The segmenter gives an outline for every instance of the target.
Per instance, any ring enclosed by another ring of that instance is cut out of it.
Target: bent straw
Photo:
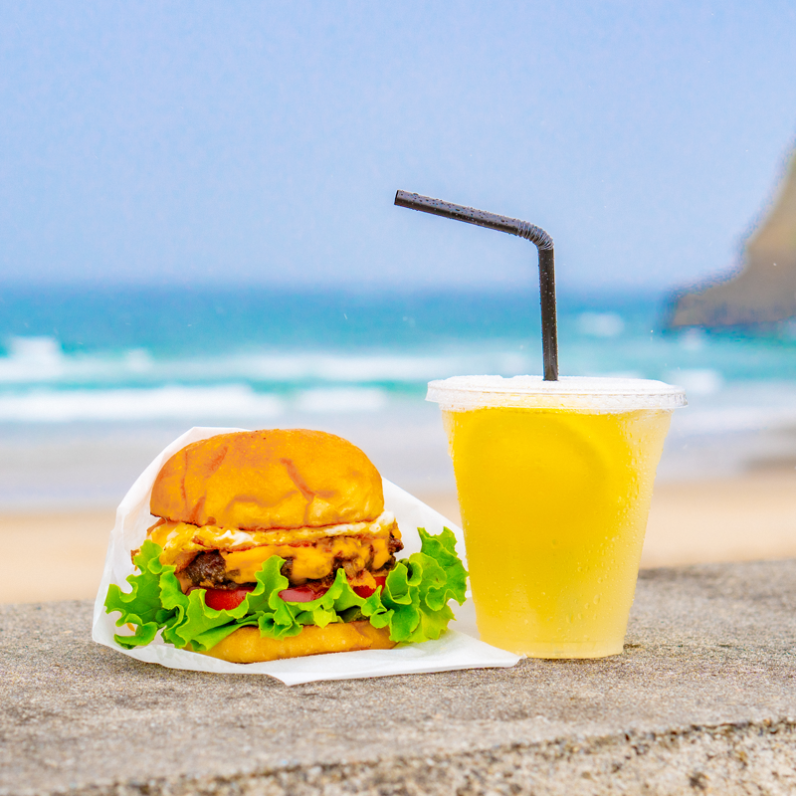
[[[398,190],[395,197],[395,205],[461,221],[518,236],[534,243],[538,250],[544,371],[544,380],[554,381],[558,380],[557,328],[555,290],[553,241],[549,234],[540,228],[522,220],[510,218],[404,191]]]

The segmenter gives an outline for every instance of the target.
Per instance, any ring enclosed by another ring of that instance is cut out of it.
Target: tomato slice
[[[279,597],[287,602],[299,602],[297,603],[309,602],[319,598],[328,591],[328,587],[313,585],[307,585],[290,587],[279,592]]]
[[[234,590],[212,589],[205,589],[205,602],[207,606],[215,610],[231,610],[238,607],[246,597],[255,587],[253,586],[242,586]]]
[[[371,587],[366,585],[362,585],[353,587],[353,591],[360,597],[365,599],[371,596],[379,586],[383,588],[386,582],[386,576],[374,576],[374,580],[376,581],[376,588]]]
[[[206,606],[215,610],[231,610],[238,607],[255,586],[243,585],[238,588],[229,590],[208,588],[204,589]],[[306,585],[290,587],[279,592],[280,598],[287,602],[300,603],[309,602],[319,598],[328,591],[328,587],[315,584],[306,584]],[[362,598],[366,599],[374,593],[376,589],[366,585],[354,586],[353,591]],[[374,576],[376,588],[385,586],[386,576]],[[192,587],[189,592],[203,587]]]

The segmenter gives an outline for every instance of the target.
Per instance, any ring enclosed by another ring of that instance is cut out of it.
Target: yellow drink
[[[442,406],[455,472],[478,627],[483,641],[519,654],[547,658],[594,658],[621,653],[629,612],[632,603],[656,469],[670,422],[670,407],[612,411],[634,405],[622,396],[607,411],[599,412],[600,395],[596,403],[580,400],[581,405],[526,407],[493,405],[480,408]]]

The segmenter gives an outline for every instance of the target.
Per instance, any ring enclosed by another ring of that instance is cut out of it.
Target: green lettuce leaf
[[[198,589],[183,595],[174,567],[160,564],[161,547],[149,540],[145,541],[135,561],[139,573],[126,578],[133,590],[124,593],[116,584],[110,586],[105,604],[107,613],[119,612],[118,626],[129,624],[135,627],[135,635],[114,635],[115,641],[126,649],[151,643],[161,629],[164,642],[205,652],[242,626],[257,626],[262,636],[278,639],[296,635],[307,625],[325,626],[331,623],[367,618],[375,628],[389,628],[391,640],[398,642],[417,642],[438,638],[454,617],[448,601],[464,602],[467,574],[455,551],[455,536],[447,528],[435,537],[420,527],[421,551],[397,563],[388,575],[384,587],[367,598],[358,596],[348,582],[343,569],[338,570],[334,582],[324,595],[308,603],[285,602],[278,594],[289,586],[289,580],[280,573],[285,560],[276,555],[266,560],[256,576],[256,586],[236,609],[214,610],[206,605],[204,590]]]
[[[161,628],[170,628],[178,619],[178,612],[165,607],[161,598],[164,585],[168,585],[168,574],[176,583],[179,591],[179,584],[173,573],[175,568],[161,565],[159,558],[163,548],[147,539],[134,560],[140,574],[128,576],[127,581],[132,587],[132,591],[124,593],[116,583],[109,586],[105,606],[107,613],[120,612],[120,617],[116,623],[118,627],[128,623],[135,626],[135,636],[114,635],[115,640],[123,647],[130,648],[149,644]]]

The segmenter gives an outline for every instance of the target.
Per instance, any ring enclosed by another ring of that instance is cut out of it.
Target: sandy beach
[[[642,561],[643,568],[695,563],[787,558],[796,556],[796,469],[789,467],[773,467],[730,478],[681,482],[664,481],[656,487]],[[1,603],[93,598],[100,579],[109,531],[114,521],[114,508],[103,509],[0,513],[0,533],[4,550],[0,596]],[[445,492],[417,493],[425,501],[456,523],[460,522],[455,493]]]
[[[644,567],[796,557],[796,388],[788,384],[777,389],[728,388],[712,396],[696,395],[687,411],[675,415],[660,464],[642,562]],[[164,448],[186,430],[188,423],[176,419],[153,422],[0,423],[0,535],[5,543],[0,565],[0,603],[93,598],[99,581],[116,506],[137,477]],[[314,413],[294,411],[279,420],[282,427],[322,429],[349,439],[365,451],[384,477],[413,493],[459,525],[453,470],[437,405],[409,397],[391,399],[382,410]],[[241,427],[265,427],[262,417],[240,420]],[[196,425],[232,425],[232,419],[209,418]]]

